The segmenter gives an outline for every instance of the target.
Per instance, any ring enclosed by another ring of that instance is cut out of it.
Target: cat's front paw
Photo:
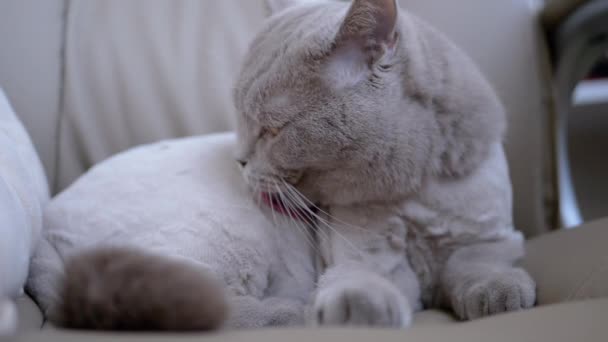
[[[402,295],[394,285],[381,279],[367,279],[356,282],[342,282],[321,290],[317,294],[312,308],[311,319],[313,324],[319,326],[341,326],[345,325],[354,326],[401,327],[409,326],[412,318],[412,310],[406,297]]]
[[[513,268],[504,272],[485,275],[480,277],[466,288],[464,288],[461,294],[454,304],[454,310],[461,319],[469,320],[500,313],[519,310],[532,307],[534,305],[536,296],[536,288],[535,283],[529,275],[522,269]]]

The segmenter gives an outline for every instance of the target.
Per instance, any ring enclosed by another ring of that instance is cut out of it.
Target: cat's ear
[[[281,11],[289,7],[294,6],[300,3],[304,2],[304,0],[265,0],[266,9],[268,15],[272,15]]]
[[[387,55],[392,53],[396,46],[398,38],[397,32],[398,6],[395,0],[354,0],[339,30],[336,40],[336,49],[338,53],[346,53],[351,59],[356,56],[369,65],[375,63]]]

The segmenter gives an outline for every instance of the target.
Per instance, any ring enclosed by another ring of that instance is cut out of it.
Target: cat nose
[[[237,160],[238,164],[242,167],[245,167],[247,165],[247,161],[245,160],[239,159]]]

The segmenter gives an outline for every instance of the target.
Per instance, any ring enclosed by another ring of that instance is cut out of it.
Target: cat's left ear
[[[398,38],[397,32],[398,6],[395,0],[354,0],[339,30],[336,40],[336,49],[338,53],[346,53],[351,58],[356,57],[361,58],[363,62],[371,65],[377,62],[387,55],[392,54],[397,44]]]

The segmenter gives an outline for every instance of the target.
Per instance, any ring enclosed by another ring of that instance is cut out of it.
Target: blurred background
[[[263,0],[0,0],[0,85],[6,92],[31,136],[44,165],[53,195],[64,189],[95,163],[134,146],[160,140],[230,130],[234,127],[234,110],[231,99],[232,85],[247,46],[267,16]],[[514,190],[514,212],[517,226],[530,237],[553,229],[573,227],[583,222],[608,215],[608,133],[608,0],[400,0],[401,7],[431,23],[461,47],[472,57],[495,88],[508,110],[510,129],[506,144]]]
[[[608,76],[608,50],[595,61],[589,71],[576,85],[571,98],[572,108],[568,111],[569,119],[567,126],[568,136],[569,157],[572,170],[573,186],[579,203],[581,219],[586,220],[598,219],[608,215]]]

